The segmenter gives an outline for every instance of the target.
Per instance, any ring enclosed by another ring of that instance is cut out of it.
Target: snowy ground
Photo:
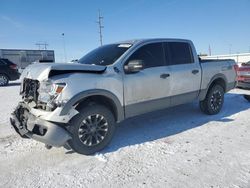
[[[192,188],[199,187],[250,187],[250,104],[239,94],[246,91],[235,90],[226,95],[224,108],[220,114],[213,116],[204,115],[199,111],[197,102],[142,116],[122,123],[118,128],[115,137],[109,147],[100,153],[93,156],[80,155],[62,148],[45,149],[43,144],[30,140],[21,139],[10,127],[8,120],[12,108],[17,104],[19,87],[16,82],[10,86],[0,88],[0,187],[125,187],[188,187]]]

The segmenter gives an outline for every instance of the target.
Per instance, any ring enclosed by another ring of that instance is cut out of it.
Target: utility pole
[[[39,42],[34,45],[38,46],[38,49],[41,50],[47,50],[48,43],[44,42]]]
[[[211,46],[209,44],[209,56],[211,56]]]
[[[65,39],[65,35],[66,34],[62,33],[63,45],[64,55],[64,59],[66,63],[67,61],[67,57],[66,50]]]
[[[105,27],[102,25],[102,21],[104,17],[101,16],[101,13],[99,8],[98,13],[98,21],[96,23],[98,24],[99,30],[99,37],[101,47],[103,44],[103,40],[102,29]]]

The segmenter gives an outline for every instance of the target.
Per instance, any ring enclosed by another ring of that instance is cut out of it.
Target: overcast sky
[[[250,48],[250,0],[122,0],[96,0],[86,1],[80,0],[76,1],[72,0],[45,0],[41,1],[35,0],[0,0],[0,48],[8,48],[39,49],[34,43],[46,41],[49,45],[48,48],[55,50],[56,58],[57,61],[63,61],[64,57],[62,33],[65,33],[65,39],[67,59],[78,59],[92,49],[99,46],[99,39],[97,23],[96,23],[99,7],[104,18],[103,40],[105,44],[129,39],[144,38],[185,38],[193,40],[197,48],[197,52],[208,53],[209,44],[211,46],[212,54],[228,54],[231,48],[231,53],[244,52],[249,52]]]

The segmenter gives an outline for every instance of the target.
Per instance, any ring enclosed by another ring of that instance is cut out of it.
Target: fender
[[[61,112],[60,113],[61,116],[65,115],[72,109],[75,104],[86,98],[91,96],[95,96],[97,95],[106,97],[113,101],[116,107],[117,113],[117,122],[124,120],[124,109],[121,104],[119,100],[114,94],[109,91],[101,89],[90,89],[92,90],[87,90],[79,93],[72,97],[63,107]]]
[[[203,89],[200,91],[199,98],[200,101],[204,100],[207,94],[208,90],[213,82],[217,79],[223,79],[226,85],[224,86],[226,86],[225,91],[226,89],[225,93],[227,90],[227,84],[228,84],[226,76],[220,73],[218,74],[217,74],[214,76],[212,78],[206,88],[207,89]]]

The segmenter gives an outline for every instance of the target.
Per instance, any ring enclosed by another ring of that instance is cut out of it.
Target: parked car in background
[[[224,93],[236,87],[236,64],[234,60],[199,60],[193,43],[189,40],[173,39],[145,39],[111,44],[100,47],[87,54],[76,63],[68,64],[35,64],[27,67],[22,74],[21,94],[23,99],[12,114],[11,123],[17,132],[23,137],[32,138],[44,143],[49,147],[54,146],[64,146],[82,154],[91,154],[104,148],[111,140],[115,131],[116,123],[138,115],[190,102],[196,100],[200,101],[200,109],[205,113],[211,115],[219,113],[223,105],[224,99]]]
[[[14,63],[10,61],[7,59],[2,59],[1,57],[0,62],[0,86],[4,86],[8,85],[9,81],[13,81],[19,79],[20,75],[20,73],[18,71],[18,66]]]
[[[246,63],[244,63],[238,68],[237,73],[238,77],[237,75],[237,82],[238,80],[237,86],[238,88],[250,90],[250,61]],[[250,101],[250,96],[248,95],[244,95],[245,99],[248,99],[246,100]]]

